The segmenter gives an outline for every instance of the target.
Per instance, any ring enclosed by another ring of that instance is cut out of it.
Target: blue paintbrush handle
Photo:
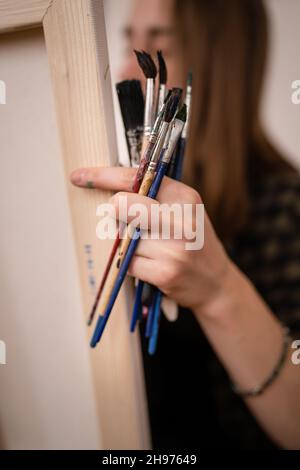
[[[136,250],[140,238],[141,232],[137,229],[134,234],[134,238],[130,242],[127,252],[125,256],[115,283],[106,309],[104,313],[101,322],[100,319],[102,317],[99,317],[95,330],[90,343],[91,347],[95,347],[100,340],[113,307],[116,299],[124,281],[128,268]],[[98,325],[99,322],[101,323]]]
[[[132,316],[130,328],[130,332],[134,332],[137,321],[141,318],[142,302],[142,295],[143,291],[144,283],[143,281],[139,280],[136,289],[135,294],[135,298]]]
[[[158,170],[152,185],[151,186],[149,191],[148,196],[149,197],[153,199],[156,197],[160,187],[162,180],[166,173],[168,165],[167,163],[161,162],[159,165]]]
[[[153,334],[154,334],[155,326],[157,323],[157,317],[160,316],[161,308],[161,304],[163,296],[163,294],[157,287],[156,290],[154,294],[152,303],[151,308],[152,306],[152,311],[151,328],[148,335],[146,333],[146,337],[152,338]],[[150,346],[149,344],[149,348],[150,350]],[[158,330],[157,333],[155,334],[158,334]]]
[[[159,290],[158,289],[157,294],[154,306],[154,312],[153,319],[152,330],[148,347],[148,353],[153,356],[156,350],[158,337],[159,329],[159,325],[161,314],[161,303],[163,295],[161,291]]]
[[[147,339],[148,338],[151,336],[152,332],[154,316],[156,303],[157,298],[159,290],[156,290],[155,291],[151,305],[149,309],[147,319],[145,335]]]
[[[183,168],[183,164],[185,152],[186,140],[185,138],[180,138],[179,140],[177,149],[176,154],[176,158],[175,165],[174,174],[173,178],[178,181],[180,181],[182,177]]]
[[[91,347],[95,347],[100,340],[113,307],[124,280],[131,261],[136,250],[141,234],[140,230],[136,228],[133,238],[130,243],[127,252],[121,265],[119,273],[114,286],[106,309],[101,320],[99,316],[96,327],[90,343]],[[159,189],[162,179],[166,171],[167,165],[161,162],[157,174],[148,194],[148,197],[155,198]]]
[[[148,352],[152,355],[155,353],[158,335],[159,327],[159,321],[161,313],[161,304],[163,296],[162,292],[157,288],[158,295],[154,295],[153,299],[153,303],[150,310],[152,314],[151,321],[151,331],[146,329],[146,337],[150,337]],[[181,180],[183,168],[183,164],[185,151],[186,139],[180,137],[176,151],[176,158],[172,176],[177,181]]]

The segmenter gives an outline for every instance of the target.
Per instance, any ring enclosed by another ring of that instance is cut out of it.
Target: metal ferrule
[[[147,171],[147,172],[151,172],[154,173],[156,169],[157,163],[156,161],[150,161]]]
[[[171,131],[168,143],[168,145],[163,155],[162,160],[163,163],[169,163],[174,151],[179,138],[182,133],[185,123],[181,120],[176,118],[172,124]]]
[[[149,77],[146,81],[146,92],[145,101],[144,122],[144,135],[148,136],[149,135],[150,135],[153,124],[154,116],[154,100],[155,96],[154,83],[154,79],[150,78]]]
[[[164,84],[160,84],[159,89],[158,100],[157,109],[158,111],[161,110],[162,106],[163,106],[166,95],[166,85]]]
[[[188,85],[186,91],[185,103],[187,108],[186,113],[187,111],[187,116],[186,120],[182,133],[182,138],[186,139],[189,127],[190,115],[192,100],[192,86],[190,85]]]
[[[164,107],[159,113],[156,119],[150,134],[149,141],[151,143],[155,143],[160,130],[163,119],[164,111]]]
[[[175,119],[176,118],[174,118],[169,125],[168,130],[165,137],[164,142],[162,149],[165,151],[167,148],[169,144],[169,142],[173,127]]]
[[[159,159],[160,155],[165,139],[169,127],[169,123],[168,123],[164,121],[161,126],[160,132],[158,138],[153,152],[151,158],[151,162],[154,162],[155,164],[156,165]]]

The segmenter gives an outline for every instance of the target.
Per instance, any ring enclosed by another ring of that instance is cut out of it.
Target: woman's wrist
[[[222,274],[214,293],[207,301],[200,304],[193,308],[193,312],[200,323],[205,319],[211,321],[215,321],[219,323],[226,322],[233,316],[237,309],[238,304],[238,300],[236,293],[241,291],[242,285],[245,280],[243,275],[232,261],[228,259],[226,266]]]
[[[280,356],[282,349],[282,327],[278,320],[274,317],[249,280],[237,267],[234,263],[230,262],[218,291],[209,301],[193,310],[200,325],[228,372],[232,382],[236,384],[240,390],[255,390],[261,387],[265,380],[270,377],[270,371],[274,371],[274,365]]]

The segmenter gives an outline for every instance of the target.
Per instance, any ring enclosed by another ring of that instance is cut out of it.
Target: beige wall
[[[266,2],[270,16],[271,36],[269,64],[262,110],[265,124],[270,134],[276,143],[283,151],[290,160],[300,169],[300,104],[296,105],[292,103],[291,98],[292,92],[291,85],[294,80],[300,79],[300,0],[268,0]]]
[[[1,176],[0,193],[1,215],[0,248],[0,338],[6,342],[7,352],[7,365],[0,365],[0,432],[3,447],[11,449],[80,448],[99,448],[100,440],[88,356],[88,343],[85,333],[84,318],[80,301],[80,294],[66,193],[65,181],[56,127],[47,59],[43,35],[40,30],[23,32],[0,37],[0,77],[7,84],[7,104],[0,107]]]
[[[291,101],[291,84],[293,80],[300,79],[300,0],[266,0],[265,3],[269,12],[271,29],[271,46],[268,70],[265,86],[265,93],[262,105],[262,113],[266,128],[276,143],[286,154],[288,158],[300,168],[300,105],[294,105]],[[130,10],[131,0],[105,0],[107,23],[108,27],[109,47],[113,82],[118,80],[118,72],[122,58],[123,44],[120,32]],[[118,119],[118,140],[120,160],[125,163],[124,154],[126,154],[126,148],[124,142],[122,126],[119,116],[118,107],[116,113]],[[114,14],[118,10],[118,15]]]

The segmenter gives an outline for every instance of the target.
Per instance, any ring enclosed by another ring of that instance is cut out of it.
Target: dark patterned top
[[[150,358],[145,352],[145,341],[142,340],[152,436],[155,449],[271,449],[276,447],[263,432],[240,397],[232,392],[227,374],[203,334],[196,320],[190,311],[182,309],[176,322],[170,323],[162,316],[158,348],[155,356]],[[294,336],[300,338],[300,177],[295,173],[271,176],[255,186],[253,193],[251,215],[247,226],[234,241],[228,251],[231,257],[252,282],[277,317],[290,328]]]

